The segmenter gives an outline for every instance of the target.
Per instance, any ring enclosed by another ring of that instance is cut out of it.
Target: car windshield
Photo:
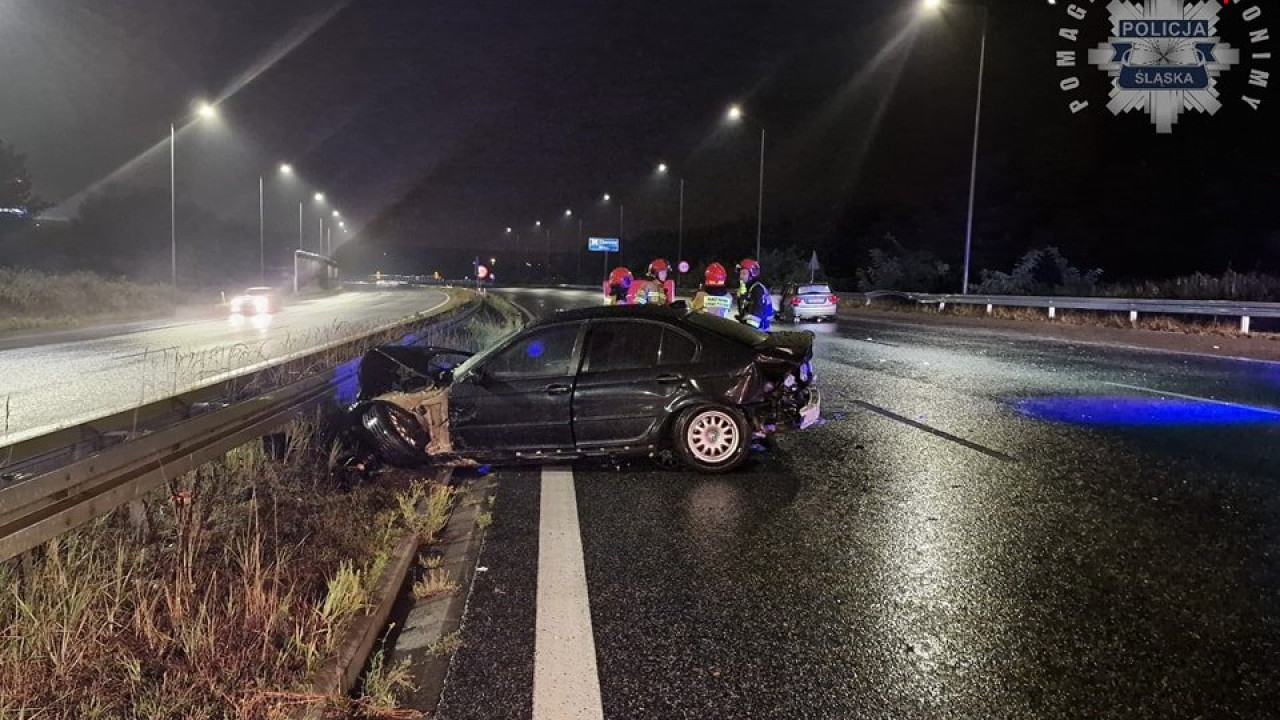
[[[684,320],[690,324],[710,331],[723,337],[754,347],[768,339],[769,334],[732,320],[700,312],[694,312],[686,315]]]
[[[460,379],[469,375],[476,366],[490,356],[515,336],[522,332],[523,329],[516,329],[504,335],[498,340],[485,349],[479,352],[467,359],[456,367],[453,374],[454,379]]]

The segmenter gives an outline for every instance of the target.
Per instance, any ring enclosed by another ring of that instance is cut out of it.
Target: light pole
[[[968,199],[962,281],[962,294],[968,294],[971,260],[972,234],[976,185],[976,167],[978,152],[985,59],[985,50],[988,26],[988,8],[984,5],[978,5],[981,12],[981,34],[977,86],[975,103]],[[939,11],[943,4],[943,0],[924,0],[924,8],[929,11]]]
[[[324,250],[324,216],[323,209],[320,210],[318,222],[318,236],[317,253],[322,253]],[[322,192],[315,192],[314,197],[315,204],[322,209],[325,204],[325,194]]]
[[[678,267],[682,259],[683,249],[683,226],[684,204],[684,195],[685,181],[682,176],[679,180],[678,240],[677,251],[675,262],[676,272],[674,272],[676,285],[678,286],[680,278]],[[663,175],[668,174],[669,168],[665,163],[659,163],[657,170],[658,174]]]
[[[762,224],[763,202],[764,166],[765,156],[765,128],[761,124],[760,131],[759,165],[758,180],[757,232],[755,253],[754,257],[758,260],[762,251]],[[740,122],[745,115],[740,105],[734,104],[727,110],[727,118],[732,122]]]
[[[619,214],[618,218],[619,226],[618,235],[619,249],[619,254],[621,254],[621,249],[624,221],[624,203],[618,202]],[[608,259],[609,253],[607,250],[603,252],[604,258],[604,269],[606,276],[608,273]],[[611,194],[605,193],[602,198],[602,201],[607,204],[612,200]]]
[[[175,290],[177,286],[176,269],[176,134],[176,124],[171,122],[170,127],[170,156],[171,216],[171,285]],[[197,105],[196,118],[203,120],[215,120],[218,116],[215,108],[207,102],[202,102]]]
[[[264,177],[260,173],[259,180],[259,218],[260,240],[260,282],[265,283],[265,229],[264,206]]]

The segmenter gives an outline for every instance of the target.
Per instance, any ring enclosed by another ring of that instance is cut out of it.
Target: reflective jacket
[[[717,288],[712,291],[702,290],[697,293],[691,303],[691,309],[724,318],[729,318],[733,316],[736,304],[734,296],[731,292],[723,288]]]
[[[674,282],[669,279],[664,282],[654,279],[644,279],[633,282],[627,294],[627,304],[644,304],[667,305],[674,302]]]
[[[773,315],[773,307],[769,289],[758,279],[752,281],[739,299],[738,319],[746,324],[763,331],[769,331],[771,324],[771,319]]]

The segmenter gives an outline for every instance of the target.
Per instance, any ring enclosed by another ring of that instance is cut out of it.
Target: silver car
[[[779,302],[779,315],[781,320],[794,323],[810,320],[818,321],[835,319],[838,311],[839,299],[824,282],[811,284],[789,284],[785,286]]]

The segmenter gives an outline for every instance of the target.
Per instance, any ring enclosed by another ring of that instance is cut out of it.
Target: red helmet
[[[727,273],[725,268],[720,263],[714,262],[707,266],[704,275],[705,285],[710,286],[721,287],[725,285],[727,280]]]
[[[759,264],[755,259],[747,258],[739,262],[737,266],[738,270],[747,270],[749,274],[749,278],[753,279],[759,277],[761,273],[761,269]]]
[[[617,267],[609,274],[609,286],[620,286],[627,289],[633,281],[633,277],[630,271],[624,267]]]
[[[647,275],[654,278],[660,272],[666,271],[669,272],[669,265],[665,259],[657,258],[652,261],[648,266]]]

